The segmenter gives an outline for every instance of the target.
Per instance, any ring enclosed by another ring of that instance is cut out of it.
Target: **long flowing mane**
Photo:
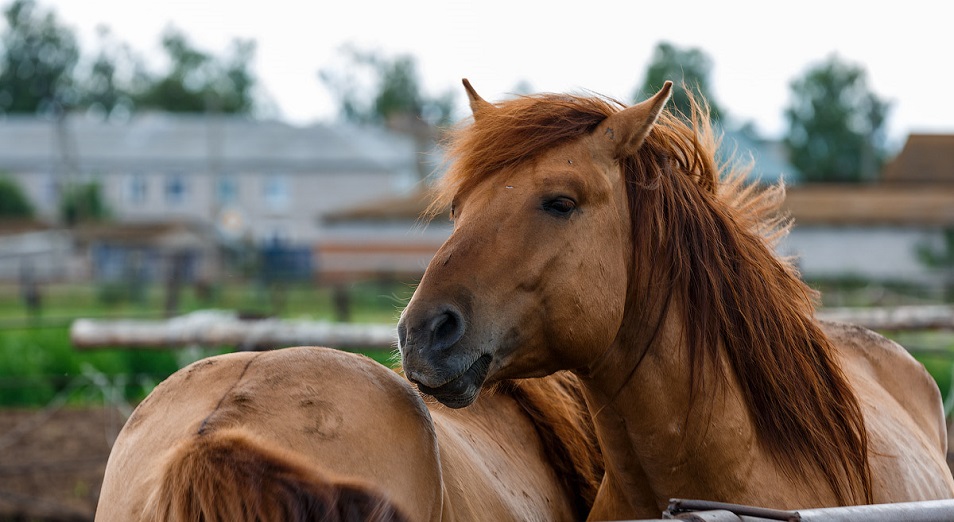
[[[789,221],[778,212],[785,193],[782,185],[766,188],[744,182],[746,169],[733,165],[721,166],[715,158],[719,144],[704,105],[695,103],[691,119],[665,111],[635,156],[622,159],[630,211],[635,274],[630,277],[626,319],[652,336],[669,307],[682,317],[691,365],[693,397],[697,400],[704,387],[702,370],[708,363],[720,370],[724,361],[735,374],[761,443],[774,455],[782,470],[791,477],[809,470],[811,462],[823,474],[840,503],[872,502],[866,431],[859,404],[835,358],[833,346],[813,318],[817,294],[802,282],[794,266],[774,253],[773,244],[789,230]],[[456,196],[467,193],[482,180],[506,168],[531,161],[556,146],[592,132],[600,122],[623,107],[619,102],[599,97],[542,94],[496,104],[496,110],[481,113],[479,120],[450,134],[449,155],[454,162],[438,187],[432,210],[447,208]],[[668,303],[651,318],[634,315],[658,307],[655,303]]]

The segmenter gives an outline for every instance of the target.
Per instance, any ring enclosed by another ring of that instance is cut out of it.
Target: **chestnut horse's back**
[[[270,352],[229,354],[202,360],[174,374],[152,392],[127,421],[111,452],[98,505],[97,521],[184,519],[229,520],[250,518],[268,520],[325,519],[331,520],[400,519],[409,516],[423,520],[439,518],[441,506],[441,477],[436,439],[426,406],[402,377],[365,357],[323,348],[296,348]],[[395,440],[401,441],[401,448],[392,447]]]

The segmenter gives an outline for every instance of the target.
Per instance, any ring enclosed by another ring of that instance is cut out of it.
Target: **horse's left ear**
[[[667,80],[664,85],[653,97],[610,116],[599,125],[594,134],[601,147],[606,147],[613,158],[620,158],[633,155],[641,146],[651,130],[671,94],[672,82]]]
[[[478,119],[480,115],[488,112],[496,108],[491,104],[478,95],[475,89],[473,88],[468,79],[464,78],[462,82],[467,93],[470,105],[475,121]]]

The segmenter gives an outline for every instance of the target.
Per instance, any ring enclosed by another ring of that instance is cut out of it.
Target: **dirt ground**
[[[0,521],[89,521],[93,519],[110,447],[125,420],[116,409],[63,409],[55,411],[17,410],[0,410]],[[954,467],[954,455],[948,453],[948,463]],[[954,449],[954,436],[950,436],[950,444]]]
[[[0,410],[0,520],[21,521],[69,521],[92,520],[111,444],[125,420],[115,409],[77,409],[63,408],[55,411],[21,410]]]

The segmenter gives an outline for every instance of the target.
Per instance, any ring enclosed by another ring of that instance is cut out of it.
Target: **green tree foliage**
[[[943,277],[944,297],[946,302],[954,302],[954,228],[946,228],[941,231],[939,242],[923,241],[917,245],[915,251],[918,258],[923,265],[939,273]]]
[[[861,66],[848,63],[833,55],[825,61],[812,67],[801,77],[790,84],[791,104],[784,112],[790,129],[784,141],[789,151],[791,164],[799,171],[802,180],[813,182],[855,182],[874,179],[883,165],[886,155],[884,129],[890,105],[869,90],[866,71]]]
[[[77,81],[78,97],[78,105],[92,113],[107,115],[120,111],[126,113],[131,112],[134,108],[134,93],[145,88],[145,74],[142,66],[127,45],[114,39],[109,29],[103,26],[98,28],[98,50]]]
[[[60,201],[60,212],[61,220],[68,226],[73,226],[85,222],[101,221],[107,219],[110,213],[102,196],[101,185],[97,182],[90,182],[70,186],[63,194]]]
[[[673,81],[674,87],[671,103],[678,111],[685,115],[691,115],[688,90],[698,99],[705,100],[710,106],[710,118],[714,121],[720,121],[724,113],[711,92],[709,79],[712,68],[712,60],[705,52],[697,48],[681,49],[668,42],[659,42],[655,48],[643,82],[633,95],[634,100],[642,100],[658,91],[667,80]]]
[[[213,112],[250,114],[256,107],[254,92],[257,81],[250,68],[255,54],[255,41],[236,39],[224,56],[216,56],[195,48],[182,32],[172,28],[163,35],[162,44],[170,65],[168,70],[158,73],[148,71],[125,44],[114,41],[106,28],[100,29],[99,51],[90,59],[83,59],[73,31],[60,23],[54,12],[40,10],[34,0],[14,0],[4,12],[6,27],[0,38],[0,113],[62,113],[67,110],[84,108],[97,113],[109,114],[117,110],[127,112],[141,108],[178,112]]]
[[[28,218],[33,216],[33,207],[19,185],[12,179],[4,175],[0,174],[0,219],[19,218]]]
[[[53,12],[41,12],[33,0],[14,0],[4,12],[6,30],[0,37],[0,107],[0,113],[18,113],[57,112],[76,101],[72,74],[80,56],[74,32],[60,23]]]
[[[185,35],[176,29],[170,29],[164,34],[162,42],[163,48],[171,65],[167,72],[154,77],[147,74],[145,89],[136,95],[137,106],[175,112],[215,112],[248,114],[255,108],[253,88],[257,82],[249,68],[255,53],[255,43],[250,40],[234,40],[227,56],[218,58],[194,47]]]
[[[383,123],[399,116],[411,116],[432,125],[445,125],[451,121],[455,98],[453,90],[436,97],[428,96],[422,88],[415,58],[409,55],[387,57],[377,52],[359,50],[351,46],[346,46],[340,50],[344,63],[339,67],[321,69],[318,76],[338,101],[341,116],[348,121],[363,123]]]

